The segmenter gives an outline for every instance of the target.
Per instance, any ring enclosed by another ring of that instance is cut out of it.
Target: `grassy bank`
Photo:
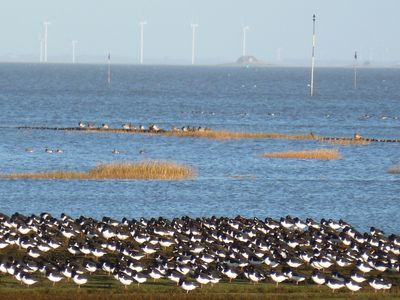
[[[268,158],[294,159],[306,159],[329,160],[334,160],[341,159],[341,156],[338,150],[330,149],[318,149],[316,150],[293,151],[279,152],[275,152],[265,153],[261,156]]]
[[[186,131],[188,132],[180,131],[167,131],[161,134],[168,136],[187,137],[194,137],[214,139],[287,139],[310,140],[318,138],[312,134],[293,134],[271,133],[242,132],[226,131],[220,130],[218,131],[210,130],[208,131]]]
[[[317,287],[309,278],[313,268],[306,264],[297,269],[302,274],[306,275],[306,281],[299,284],[285,282],[276,287],[275,283],[269,278],[257,284],[252,284],[242,275],[230,283],[225,275],[219,284],[212,285],[208,284],[187,294],[171,280],[165,279],[155,280],[149,279],[139,286],[133,283],[125,289],[122,284],[111,275],[100,269],[90,275],[87,271],[84,276],[88,278],[87,284],[82,285],[79,289],[75,283],[64,278],[53,287],[52,283],[43,274],[38,271],[34,273],[33,277],[39,281],[32,286],[28,287],[23,285],[13,276],[0,272],[0,300],[5,299],[38,300],[56,299],[61,300],[72,299],[76,300],[81,299],[95,300],[122,299],[174,300],[187,299],[232,299],[275,299],[279,300],[288,299],[368,299],[372,300],[385,299],[400,299],[400,274],[396,272],[385,272],[384,276],[394,285],[388,292],[376,292],[366,283],[362,284],[363,288],[353,295],[347,288],[342,288],[334,293],[326,286]],[[35,261],[49,263],[70,260],[74,265],[81,266],[84,261],[96,261],[92,254],[87,256],[82,254],[73,255],[66,250],[68,243],[65,239],[59,248],[42,254],[42,258]],[[24,261],[27,252],[15,245],[0,250],[0,261],[11,257],[18,261]],[[115,262],[121,260],[121,256],[113,253],[108,253],[105,260]],[[144,257],[140,262],[145,266],[152,264],[153,258],[151,254],[150,257]],[[166,257],[171,257],[173,248],[169,248],[159,251]],[[340,271],[341,275],[348,276],[353,266]],[[271,267],[262,265],[257,267],[267,272]],[[329,277],[335,266],[325,271],[325,275]],[[380,272],[372,271],[366,275],[376,277]],[[78,242],[84,237],[76,237]]]
[[[173,162],[159,161],[141,161],[143,162],[129,163],[122,163],[102,164],[86,172],[53,171],[33,173],[20,173],[4,174],[0,175],[0,178],[15,179],[92,179],[96,180],[119,179],[131,179],[154,180],[175,180],[188,179],[194,177],[195,173],[193,169],[187,166],[178,164]]]
[[[307,275],[308,279],[298,285],[286,282],[282,283],[277,287],[273,281],[269,278],[257,284],[252,284],[242,276],[230,282],[225,276],[218,284],[212,285],[208,284],[196,289],[188,294],[169,279],[161,279],[154,281],[150,279],[139,286],[134,283],[125,289],[123,285],[105,271],[99,270],[91,275],[87,273],[84,276],[89,278],[87,284],[83,285],[79,289],[75,283],[64,278],[54,286],[41,272],[35,272],[34,277],[39,281],[31,287],[24,286],[11,275],[0,273],[0,300],[6,299],[37,300],[49,300],[56,299],[61,300],[72,299],[76,300],[81,299],[95,300],[122,299],[129,300],[133,299],[166,300],[194,299],[198,300],[215,299],[241,299],[245,300],[252,299],[272,299],[281,300],[288,299],[292,300],[299,299],[368,299],[372,300],[385,299],[400,299],[400,274],[395,272],[385,272],[385,277],[393,283],[393,287],[387,292],[376,292],[366,283],[362,284],[363,288],[353,295],[346,287],[333,292],[325,285],[319,287],[308,278],[313,270],[308,264],[297,268],[300,273]],[[82,261],[93,260],[93,256],[84,256],[83,254],[73,255],[66,251],[66,244],[63,244],[59,249],[42,254],[44,261],[48,262],[69,259],[80,265]],[[18,260],[23,260],[26,250],[20,250],[16,245],[9,248],[0,250],[0,258],[13,257]],[[116,261],[121,257],[113,254],[107,254],[107,258]],[[148,257],[141,260],[144,265],[151,263],[152,259]],[[166,256],[170,256],[172,248],[161,252]],[[351,268],[340,271],[343,275],[348,276]],[[380,272],[372,271],[367,275],[376,276]],[[325,272],[327,277],[334,268]],[[261,266],[266,271],[270,269],[266,266]]]
[[[214,286],[207,285],[192,291],[188,294],[175,284],[167,280],[161,280],[154,282],[149,282],[138,286],[134,284],[130,286],[126,289],[111,277],[107,275],[97,275],[92,277],[92,281],[78,289],[73,282],[68,282],[64,279],[53,287],[50,282],[40,283],[40,286],[33,286],[28,288],[21,285],[14,279],[9,276],[1,276],[0,283],[2,287],[0,290],[0,299],[19,299],[23,300],[28,299],[32,300],[47,299],[87,299],[91,300],[122,299],[146,299],[150,300],[163,299],[228,299],[304,299],[399,299],[400,292],[398,287],[394,287],[389,291],[384,293],[380,292],[375,293],[370,287],[366,287],[352,296],[350,291],[344,288],[339,290],[334,293],[326,286],[318,287],[309,283],[297,285],[281,283],[277,288],[274,283],[264,282],[255,285],[251,284],[244,280],[237,280],[231,283],[225,281]]]

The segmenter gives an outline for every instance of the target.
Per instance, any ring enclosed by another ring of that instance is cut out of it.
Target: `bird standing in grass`
[[[181,279],[178,284],[179,284],[180,287],[186,291],[186,293],[190,293],[188,292],[191,291],[197,288],[198,286],[198,285],[194,283],[189,281],[185,281],[184,279]]]
[[[333,279],[329,279],[327,280],[326,281],[326,285],[333,291],[331,292],[335,292],[335,290],[342,288],[345,286],[344,282],[342,282],[338,280]]]
[[[72,275],[72,279],[78,286],[79,289],[81,287],[79,286],[86,284],[88,280],[87,278],[79,274],[74,271]]]

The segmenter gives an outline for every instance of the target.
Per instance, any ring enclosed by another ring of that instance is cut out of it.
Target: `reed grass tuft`
[[[180,180],[193,178],[196,175],[194,170],[187,166],[167,161],[143,161],[132,163],[125,162],[121,163],[101,164],[86,172],[53,171],[33,173],[22,173],[4,174],[0,175],[0,178],[17,179],[56,179],[60,180],[69,179],[79,179],[83,180],[88,179],[99,180],[122,179],[161,180]]]
[[[305,159],[328,160],[336,160],[341,159],[341,156],[338,150],[332,149],[319,149],[315,150],[292,151],[280,152],[275,152],[265,153],[261,156],[271,158],[294,159]]]
[[[209,130],[207,131],[168,131],[161,133],[167,136],[188,137],[196,137],[214,139],[287,139],[310,140],[318,138],[313,134],[290,134],[274,133],[240,132],[217,130],[219,131]]]
[[[393,166],[388,169],[387,170],[388,173],[393,174],[400,174],[400,165],[396,165],[398,166]]]
[[[329,140],[323,140],[322,138],[321,142],[324,143],[336,145],[369,145],[371,142],[365,140],[355,139],[347,139]]]

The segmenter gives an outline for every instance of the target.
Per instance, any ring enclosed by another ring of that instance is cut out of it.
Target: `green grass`
[[[208,285],[193,291],[188,294],[173,283],[167,280],[162,280],[158,282],[151,282],[140,285],[131,285],[126,290],[117,281],[106,275],[97,275],[92,277],[88,284],[78,289],[74,283],[68,282],[64,279],[54,287],[47,281],[43,281],[35,287],[28,288],[20,285],[17,281],[9,276],[1,276],[0,285],[0,299],[94,299],[172,299],[273,299],[390,299],[400,299],[400,292],[398,287],[394,287],[391,291],[383,293],[381,292],[375,293],[371,288],[367,287],[361,291],[353,295],[347,289],[342,289],[333,293],[326,286],[318,287],[309,283],[297,286],[290,284],[282,284],[277,287],[273,284],[268,282],[254,285],[242,280],[238,280],[231,283],[223,282],[213,286]]]
[[[277,287],[269,278],[258,284],[252,284],[245,278],[236,279],[230,283],[224,278],[220,283],[213,286],[207,285],[197,289],[187,294],[173,282],[167,279],[162,279],[155,282],[151,279],[138,287],[135,283],[126,289],[116,280],[103,271],[99,270],[93,275],[86,275],[89,279],[87,284],[78,289],[75,283],[64,279],[53,287],[51,282],[38,272],[33,275],[40,281],[29,288],[22,285],[12,276],[0,274],[0,300],[5,299],[37,300],[42,299],[72,299],[76,300],[83,299],[95,300],[116,299],[146,299],[150,300],[161,299],[171,300],[188,299],[270,299],[374,299],[400,299],[400,274],[386,272],[384,276],[393,283],[392,289],[384,293],[380,292],[376,293],[368,284],[363,284],[363,290],[353,295],[345,287],[334,293],[326,286],[318,287],[309,280],[296,286],[292,283],[283,283]],[[77,262],[81,262],[86,259],[95,260],[93,256],[85,257],[81,255],[74,257],[65,251],[65,243],[59,249],[43,254],[43,258],[48,261],[71,259]],[[0,259],[11,256],[17,259],[22,259],[26,254],[26,250],[21,250],[13,246],[0,251]],[[298,271],[309,276],[313,269],[308,266],[302,266]],[[118,255],[112,254],[107,254],[106,259],[114,262],[118,260]],[[142,258],[141,262],[147,265],[153,258]],[[171,254],[171,249],[163,250],[163,254],[167,256]],[[339,271],[343,274],[349,274],[350,268]],[[332,268],[327,271],[327,275],[336,269]],[[370,274],[376,276],[379,272],[371,272]],[[264,271],[269,269],[263,265]]]

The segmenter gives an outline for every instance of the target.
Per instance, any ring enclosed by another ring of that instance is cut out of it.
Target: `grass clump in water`
[[[244,132],[224,131],[220,131],[208,130],[206,131],[168,131],[162,134],[169,136],[188,137],[196,137],[214,139],[267,139],[290,139],[309,140],[318,138],[313,134],[293,134],[271,133]]]
[[[400,174],[400,165],[396,166],[394,166],[389,168],[388,170],[387,168],[387,172],[391,174]]]
[[[371,142],[365,140],[349,139],[339,139],[337,140],[321,140],[321,142],[329,144],[338,145],[369,145]]]
[[[265,153],[261,156],[271,158],[294,159],[306,159],[329,160],[334,160],[341,159],[341,156],[338,150],[332,149],[319,149],[315,150],[292,151],[280,152],[275,152]]]
[[[2,175],[0,175],[0,178],[17,179],[56,179],[60,180],[69,179],[88,179],[99,180],[122,179],[160,180],[180,180],[193,178],[195,175],[195,171],[190,167],[172,162],[164,161],[141,161],[143,162],[127,163],[121,163],[101,164],[86,172],[51,171],[47,172],[29,173],[17,173]]]

